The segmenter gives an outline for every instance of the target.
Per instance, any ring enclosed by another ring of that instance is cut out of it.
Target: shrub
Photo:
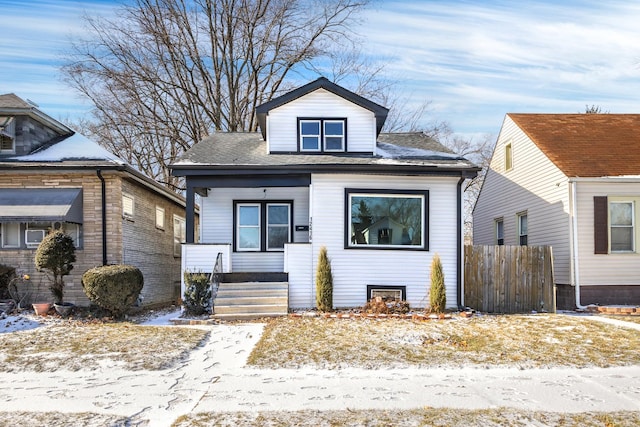
[[[327,250],[325,246],[321,246],[320,250],[318,264],[316,274],[316,302],[318,310],[325,312],[331,311],[333,307],[333,280],[330,261],[327,254]]]
[[[114,317],[119,318],[123,317],[131,306],[135,303],[143,287],[144,281],[142,273],[138,268],[128,265],[107,265],[93,268],[85,272],[82,277],[82,283],[83,289],[90,301],[99,307],[109,311]]]
[[[0,299],[8,299],[11,297],[10,294],[9,286],[11,282],[16,276],[16,269],[13,267],[1,264],[0,265]]]
[[[431,267],[431,283],[429,295],[430,307],[431,311],[437,313],[443,313],[446,306],[446,293],[444,276],[442,264],[439,256],[436,252],[432,260]]]
[[[209,311],[211,302],[211,287],[209,281],[209,275],[200,271],[196,272],[187,272],[184,273],[185,290],[183,298],[183,303],[186,313],[192,315],[200,315]]]
[[[38,271],[47,270],[53,275],[53,283],[48,286],[54,298],[54,302],[58,304],[63,303],[64,289],[64,282],[63,277],[69,274],[73,268],[73,264],[76,260],[75,251],[75,246],[72,238],[61,230],[56,230],[46,235],[40,243],[36,251],[35,258],[35,265]]]

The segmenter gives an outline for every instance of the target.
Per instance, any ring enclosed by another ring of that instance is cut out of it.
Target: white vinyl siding
[[[518,213],[527,211],[527,245],[549,245],[553,247],[555,279],[557,283],[570,284],[570,243],[569,192],[568,179],[507,116],[502,127],[484,183],[473,213],[473,235],[474,245],[496,245],[495,218],[504,218],[504,245],[519,245],[518,220]],[[505,161],[505,147],[508,143],[512,145],[513,167],[507,173]]]
[[[576,191],[577,195],[578,253],[579,258],[578,271],[581,286],[598,285],[640,285],[640,253],[636,252],[611,252],[605,255],[599,254],[594,254],[594,196],[607,196],[609,202],[628,201],[634,202],[636,210],[640,201],[640,181],[632,182],[617,182],[613,179],[606,179],[598,182],[578,182]],[[634,238],[636,245],[640,238],[640,231],[636,225],[634,229]],[[637,225],[638,212],[635,212]]]
[[[457,229],[456,200],[457,178],[413,177],[401,177],[346,174],[324,175],[312,175],[312,224],[312,256],[314,273],[320,246],[326,246],[332,267],[334,286],[334,306],[339,307],[351,307],[362,306],[366,301],[366,285],[394,285],[406,286],[408,300],[412,307],[423,307],[428,304],[428,294],[430,263],[434,254],[438,252],[443,262],[448,307],[456,307],[457,271],[456,267]],[[345,188],[429,191],[429,250],[365,249],[344,249],[344,231]]]
[[[292,230],[293,242],[308,242],[309,231],[295,231],[295,226],[309,226],[309,187],[296,187],[292,188],[282,187],[269,187],[267,188],[218,188],[210,189],[208,196],[201,199],[200,208],[200,241],[205,244],[231,244],[233,240],[233,219],[234,201],[240,202],[244,200],[263,200],[267,202],[271,200],[293,200],[293,222],[291,226]],[[283,272],[283,252],[241,252],[233,251],[232,256],[233,271],[260,272]]]
[[[332,118],[343,117],[347,119],[346,131],[347,151],[352,152],[374,152],[376,139],[375,128],[375,118],[373,112],[352,103],[324,89],[319,89],[270,111],[268,116],[267,137],[270,152],[295,152],[298,148],[298,118]]]

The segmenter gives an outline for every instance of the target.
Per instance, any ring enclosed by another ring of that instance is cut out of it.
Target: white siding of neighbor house
[[[599,285],[640,285],[640,232],[639,228],[640,190],[640,181],[632,182],[592,182],[580,181],[577,185],[576,196],[578,234],[578,262],[579,282],[580,286]],[[635,210],[635,235],[636,253],[594,254],[594,196],[621,197],[636,201]]]
[[[505,245],[519,245],[517,217],[518,213],[527,212],[528,226],[528,245],[551,245],[553,249],[555,282],[565,284],[570,284],[570,212],[568,179],[526,135],[507,115],[504,121],[483,186],[473,213],[473,243],[479,245],[497,245],[495,233],[495,220],[503,217]],[[505,146],[511,142],[513,165],[509,171],[505,170]]]
[[[456,196],[458,177],[404,177],[346,174],[318,174],[312,176],[312,272],[311,283],[299,283],[307,289],[312,289],[311,295],[316,294],[313,285],[319,250],[326,245],[331,263],[334,287],[333,294],[335,308],[362,306],[366,301],[366,285],[405,285],[407,292],[407,299],[412,307],[425,307],[428,303],[429,276],[432,257],[436,252],[440,255],[443,264],[448,307],[456,307],[457,271],[456,260],[457,234]],[[344,249],[345,232],[345,188],[389,190],[429,190],[429,251],[420,250]]]
[[[201,198],[200,211],[201,224],[200,231],[200,243],[233,243],[233,202],[247,200],[255,201],[270,200],[293,200],[293,222],[292,226],[295,231],[295,225],[309,225],[309,189],[305,187],[269,187],[265,188],[214,188],[209,190],[209,196]],[[239,272],[283,272],[284,256],[283,252],[232,252],[232,270]],[[308,231],[299,232],[293,231],[293,242],[308,242]]]
[[[352,103],[337,95],[323,89],[319,89],[272,110],[268,113],[267,140],[270,152],[292,152],[298,150],[298,136],[297,117],[314,118],[347,118],[347,151],[352,152],[374,152],[376,137],[375,118],[373,112]]]

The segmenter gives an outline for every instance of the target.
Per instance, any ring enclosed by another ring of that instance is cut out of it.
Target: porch
[[[214,306],[213,315],[217,318],[228,320],[246,319],[286,315],[291,308],[306,308],[315,306],[313,275],[312,245],[308,243],[288,243],[279,254],[281,258],[277,268],[272,262],[267,265],[269,271],[265,271],[248,264],[243,254],[233,254],[232,244],[182,244],[182,272],[194,272],[217,273],[219,280],[214,295]],[[181,279],[181,296],[185,292],[184,273]],[[236,270],[237,265],[241,266]]]

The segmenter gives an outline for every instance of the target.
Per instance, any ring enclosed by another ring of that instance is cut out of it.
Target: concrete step
[[[288,297],[286,294],[281,296],[265,295],[247,295],[239,296],[235,295],[227,296],[228,295],[221,296],[219,293],[214,303],[216,307],[224,306],[247,305],[282,305],[287,306],[288,302]]]
[[[217,294],[217,298],[232,298],[255,297],[287,297],[288,293],[286,289],[223,289],[219,289]]]
[[[233,283],[227,282],[223,282],[219,284],[218,291],[229,290],[274,290],[281,289],[288,290],[288,282],[241,282]]]
[[[286,315],[288,310],[287,304],[280,304],[276,305],[268,304],[249,304],[247,305],[226,305],[222,306],[218,305],[214,305],[214,311],[216,315],[221,314],[246,314],[265,313],[277,315]]]
[[[283,314],[278,313],[244,313],[242,314],[236,313],[234,314],[214,314],[213,318],[227,321],[244,320],[253,320],[263,318],[281,317]]]

